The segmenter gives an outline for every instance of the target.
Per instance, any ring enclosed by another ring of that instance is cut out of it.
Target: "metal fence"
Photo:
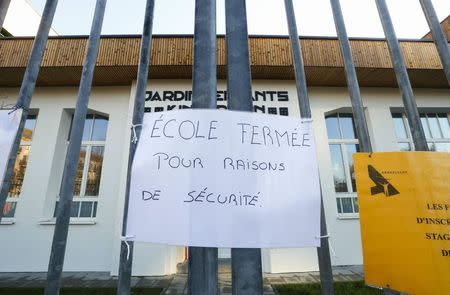
[[[48,282],[45,295],[59,295],[69,225],[71,205],[84,125],[98,50],[103,19],[107,0],[97,0],[91,31],[80,83],[78,96],[65,163],[56,217],[56,222],[48,270]],[[252,89],[245,0],[226,0],[227,87],[229,95],[228,106],[229,110],[252,111]],[[196,0],[195,9],[194,59],[192,108],[216,108],[217,73],[216,56],[216,0]],[[48,37],[58,0],[47,0],[15,107],[23,110],[18,132],[11,151],[0,193],[0,208],[3,208],[10,186],[16,157]],[[407,71],[385,0],[375,0],[387,41],[397,81],[402,97],[416,150],[424,151],[428,149]],[[350,45],[339,0],[330,0],[336,29],[341,47],[347,83],[361,151],[370,153],[372,149]],[[189,247],[188,294],[218,294],[218,267],[217,248]],[[261,249],[232,249],[232,265],[233,295],[262,294]],[[150,62],[154,0],[147,0],[145,13],[132,124],[139,138],[140,128],[143,120],[145,97]],[[285,0],[285,4],[301,117],[310,118],[311,113],[303,61],[292,0]],[[421,4],[439,53],[447,79],[450,86],[450,51],[447,40],[435,13],[431,0],[418,0]],[[321,246],[317,248],[322,288],[322,294],[334,294],[331,263],[323,203],[321,209]],[[133,243],[125,237],[121,243],[119,277],[117,294],[124,295],[130,294],[131,276],[133,253]],[[130,141],[129,158],[122,235],[126,234],[131,167],[138,142]],[[3,24],[10,1],[2,0],[0,4],[0,29]],[[395,292],[386,289],[386,293]]]

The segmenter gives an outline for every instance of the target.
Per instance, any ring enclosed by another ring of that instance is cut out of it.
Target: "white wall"
[[[37,32],[41,18],[41,15],[32,7],[31,1],[27,0],[12,0],[11,2],[3,25],[6,30],[14,36],[35,36]],[[56,31],[52,28],[49,33],[50,36],[54,36],[57,35]]]
[[[0,243],[0,252],[8,254],[1,257],[0,272],[27,272],[46,271],[54,226],[52,220],[54,201],[58,192],[65,152],[69,117],[64,109],[74,108],[77,92],[77,87],[53,88],[37,88],[33,97],[32,108],[39,112],[22,194],[17,206],[14,224],[0,226],[0,237],[7,237],[7,242]],[[134,96],[134,85],[126,87],[94,87],[89,108],[109,115],[109,122],[97,217],[94,224],[71,224],[64,271],[105,271],[117,276],[122,217],[132,109]],[[330,155],[324,116],[328,111],[351,106],[346,88],[333,88],[315,87],[310,89],[310,93],[316,140],[318,144],[318,159],[328,228],[331,235],[331,244],[337,255],[332,258],[334,265],[345,265],[362,264],[359,220],[355,218],[343,219],[337,212]],[[362,92],[371,135],[375,151],[396,151],[397,147],[390,107],[402,107],[402,102],[398,90],[391,88],[363,88]],[[160,275],[174,273],[178,262],[184,258],[180,254],[182,248],[136,243],[135,248],[133,275]],[[316,249],[272,249],[263,251],[263,264],[265,272],[286,272],[318,270]],[[299,116],[295,86],[292,81],[266,81],[258,80],[253,83],[254,90],[270,90],[279,91],[288,90],[290,102],[268,102],[266,106],[288,105],[291,116]],[[450,108],[450,91],[443,89],[415,89],[419,107]],[[191,80],[151,80],[149,84],[149,90],[175,90],[184,91],[191,89]],[[0,97],[8,96],[7,102],[13,103],[19,89],[0,89]],[[229,257],[229,251],[225,249],[221,251],[222,257]],[[219,90],[224,90],[226,83],[220,80]],[[288,234],[290,229],[280,229]],[[153,107],[154,103],[146,103]]]
[[[54,227],[52,217],[60,182],[68,131],[67,125],[63,120],[64,109],[74,109],[77,92],[77,88],[38,88],[33,97],[31,108],[39,111],[22,193],[17,206],[13,225],[0,225],[0,236],[7,237],[0,245],[0,252],[9,254],[3,256],[0,271],[7,272],[46,271]],[[125,153],[124,139],[129,131],[126,124],[128,104],[129,96],[129,87],[110,87],[106,88],[94,88],[92,94],[89,108],[109,115],[109,122],[102,175],[97,217],[94,224],[71,224],[69,234],[64,271],[109,271],[111,267],[112,246],[120,242],[114,236],[117,220],[118,194],[121,184],[119,180],[126,165],[121,156]],[[17,96],[17,89],[6,89],[0,93],[9,97],[9,102],[13,102],[12,98]],[[61,126],[65,126],[66,132],[60,132]]]
[[[315,135],[318,148],[318,158],[328,230],[331,236],[330,242],[333,249],[336,253],[332,258],[332,265],[359,265],[363,264],[359,219],[339,216],[336,204],[336,194],[334,190],[332,168],[325,122],[325,114],[331,111],[345,107],[350,108],[351,104],[346,88],[335,88],[313,87],[309,89]],[[390,88],[361,88],[361,94],[366,108],[366,112],[372,144],[375,152],[390,151],[398,151],[395,132],[390,107],[402,107],[402,101],[398,89]],[[271,272],[290,272],[318,270],[316,249],[277,249],[271,251]],[[418,107],[445,108],[448,112],[450,105],[450,91],[443,89],[416,89],[415,91]],[[286,88],[292,96],[296,93],[292,84],[286,83]]]

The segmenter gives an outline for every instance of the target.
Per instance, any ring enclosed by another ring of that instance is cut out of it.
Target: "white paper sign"
[[[133,240],[167,244],[212,247],[256,248],[319,247],[320,219],[320,194],[317,162],[311,122],[287,117],[240,112],[209,110],[187,110],[146,114],[132,169],[127,235]]]
[[[6,170],[6,168],[10,153],[12,145],[14,141],[18,128],[20,121],[22,111],[23,110],[19,109],[11,113],[10,114],[11,110],[0,110],[0,179],[2,184]]]

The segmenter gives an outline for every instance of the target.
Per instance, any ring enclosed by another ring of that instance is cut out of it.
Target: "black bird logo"
[[[388,179],[384,178],[373,166],[369,165],[368,166],[368,171],[370,179],[375,183],[375,186],[371,187],[371,195],[375,195],[377,194],[384,193],[386,197],[387,196],[391,196],[399,194],[399,191],[390,183],[389,183]]]

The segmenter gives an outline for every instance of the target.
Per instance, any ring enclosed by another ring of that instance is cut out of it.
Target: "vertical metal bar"
[[[300,108],[301,118],[311,118],[311,113],[310,102],[308,93],[301,48],[297,30],[297,25],[292,0],[285,0],[285,6],[289,32],[296,81],[296,85]],[[331,260],[329,248],[329,240],[326,238],[321,238],[321,246],[317,250],[318,255],[322,295],[333,295],[334,293],[333,278]],[[323,197],[321,192],[321,216],[320,220],[321,224],[320,231],[322,236],[326,236],[328,235],[324,209],[323,204]]]
[[[189,258],[188,264],[189,268],[188,273],[188,295],[215,295],[219,294],[218,283],[218,248],[189,247]]]
[[[56,214],[56,220],[47,276],[47,285],[45,291],[45,295],[59,295],[61,276],[63,269],[70,218],[70,214],[74,190],[74,187],[78,164],[83,132],[89,99],[100,40],[101,31],[106,3],[107,0],[97,0],[84,64],[80,83],[78,96],[74,115],[71,130],[68,149],[66,156],[64,169],[60,192],[60,198]]]
[[[217,87],[216,50],[216,0],[196,0],[195,7],[194,59],[193,70],[193,89],[192,108],[217,109]],[[189,247],[188,270],[188,295],[211,295],[218,294],[218,248]]]
[[[321,239],[320,247],[317,250],[319,266],[321,285],[321,295],[334,295],[333,275],[331,261],[329,245],[329,238],[324,238],[330,234],[328,234],[325,213],[323,201],[322,189],[319,195],[321,195],[320,216],[321,228],[320,226]]]
[[[1,0],[0,3],[0,33],[3,27],[4,22],[11,0]]]
[[[193,88],[192,108],[196,108],[217,109],[217,100],[216,98],[217,92],[216,47],[216,0],[196,0],[195,9],[195,23],[194,46]]]
[[[251,112],[253,111],[252,93],[250,63],[246,10],[246,4],[245,0],[226,0],[225,4],[226,10],[226,34],[227,56],[227,78],[228,100],[228,109]],[[232,255],[232,293],[235,295],[254,295],[263,293],[261,254],[261,249],[240,249],[234,248],[231,253]]]
[[[250,58],[248,44],[248,32],[247,27],[246,4],[246,0],[226,0],[225,4],[226,10],[226,23],[227,67],[227,80],[228,102],[228,109],[234,110],[253,112],[252,92],[250,63]]]
[[[448,84],[450,85],[450,49],[447,38],[440,24],[436,13],[431,0],[419,0],[428,23],[430,29],[443,66],[443,69],[447,79]]]
[[[232,260],[232,295],[263,295],[262,267],[261,258],[261,249],[244,249],[234,248],[231,250]]]
[[[12,179],[16,159],[21,140],[22,133],[24,129],[26,119],[28,115],[32,96],[35,86],[40,68],[41,61],[44,54],[48,36],[56,9],[58,0],[47,0],[44,9],[41,20],[28,63],[22,83],[17,102],[17,106],[23,109],[21,119],[16,136],[15,140],[11,149],[3,182],[0,193],[0,221],[3,216],[3,208],[8,194]]]
[[[358,140],[362,152],[372,152],[372,148],[368,129],[361,97],[360,90],[355,68],[353,61],[351,49],[339,0],[331,0],[331,4],[334,18],[335,25],[340,44],[346,74],[346,78],[352,106]]]
[[[289,34],[291,46],[291,51],[292,55],[296,82],[296,86],[300,108],[301,116],[303,118],[311,118],[311,110],[309,97],[307,89],[306,75],[304,69],[304,64],[303,60],[301,47],[299,38],[297,30],[297,26],[295,14],[292,0],[285,0],[285,7],[287,18]]]
[[[400,47],[385,0],[375,0],[388,45],[392,62],[402,97],[411,132],[416,151],[427,151],[428,148],[424,132],[421,123],[417,106],[403,57]]]
[[[149,67],[151,59],[152,37],[154,6],[154,0],[147,0],[146,5],[140,51],[140,56],[138,68],[136,90],[132,122],[136,127],[143,123],[145,104],[145,95],[147,87]],[[132,265],[134,243],[130,240],[127,247],[125,242],[121,242],[119,269],[119,274],[117,292],[118,295],[129,295],[131,287]],[[130,140],[128,167],[123,217],[122,228],[122,236],[126,236],[127,221],[128,217],[129,195],[130,191],[131,171],[133,162],[137,147],[137,144],[132,143],[132,139],[133,135],[131,135]],[[135,127],[138,140],[142,129]]]

